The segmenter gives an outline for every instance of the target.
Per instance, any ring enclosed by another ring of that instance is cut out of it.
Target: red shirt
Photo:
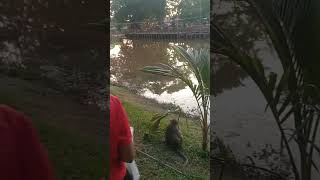
[[[123,180],[124,177],[126,173],[126,170],[125,163],[120,160],[119,153],[119,147],[129,145],[132,141],[132,137],[130,129],[129,121],[126,113],[121,103],[117,97],[110,95],[110,180]]]
[[[4,105],[0,105],[0,179],[3,180],[56,180],[56,176],[55,178],[52,167],[50,165],[46,151],[40,142],[37,135],[36,131],[33,127],[31,121],[27,117],[20,113]]]

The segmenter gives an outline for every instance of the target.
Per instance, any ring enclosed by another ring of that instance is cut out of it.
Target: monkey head
[[[170,124],[177,125],[178,125],[178,121],[176,119],[172,119],[170,122],[172,123]]]

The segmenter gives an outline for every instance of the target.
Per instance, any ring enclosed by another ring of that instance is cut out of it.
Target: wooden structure
[[[208,32],[167,32],[169,33],[163,32],[143,32],[139,33],[127,33],[124,35],[128,38],[132,38],[149,39],[197,39],[195,38],[200,39],[210,38],[210,33]]]

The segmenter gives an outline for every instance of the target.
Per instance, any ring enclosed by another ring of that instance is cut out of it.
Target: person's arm
[[[120,137],[119,150],[120,160],[124,161],[129,163],[133,161],[135,156],[134,144],[132,138],[128,117],[120,101],[119,102],[119,120],[121,123]]]
[[[134,145],[132,141],[130,144],[125,146],[121,146],[119,149],[120,153],[120,156],[121,160],[125,162],[130,163],[134,160],[135,154]]]

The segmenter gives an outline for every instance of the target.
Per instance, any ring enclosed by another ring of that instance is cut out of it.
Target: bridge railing
[[[124,23],[112,23],[111,26],[111,30],[116,32],[117,31],[120,33],[124,34],[133,33],[192,33],[196,32],[205,33],[209,33],[210,31],[210,24],[208,20],[204,20],[199,22],[194,22],[179,20],[174,20],[176,21],[164,22],[152,22],[152,26],[146,22]],[[117,28],[120,27],[122,28]]]

